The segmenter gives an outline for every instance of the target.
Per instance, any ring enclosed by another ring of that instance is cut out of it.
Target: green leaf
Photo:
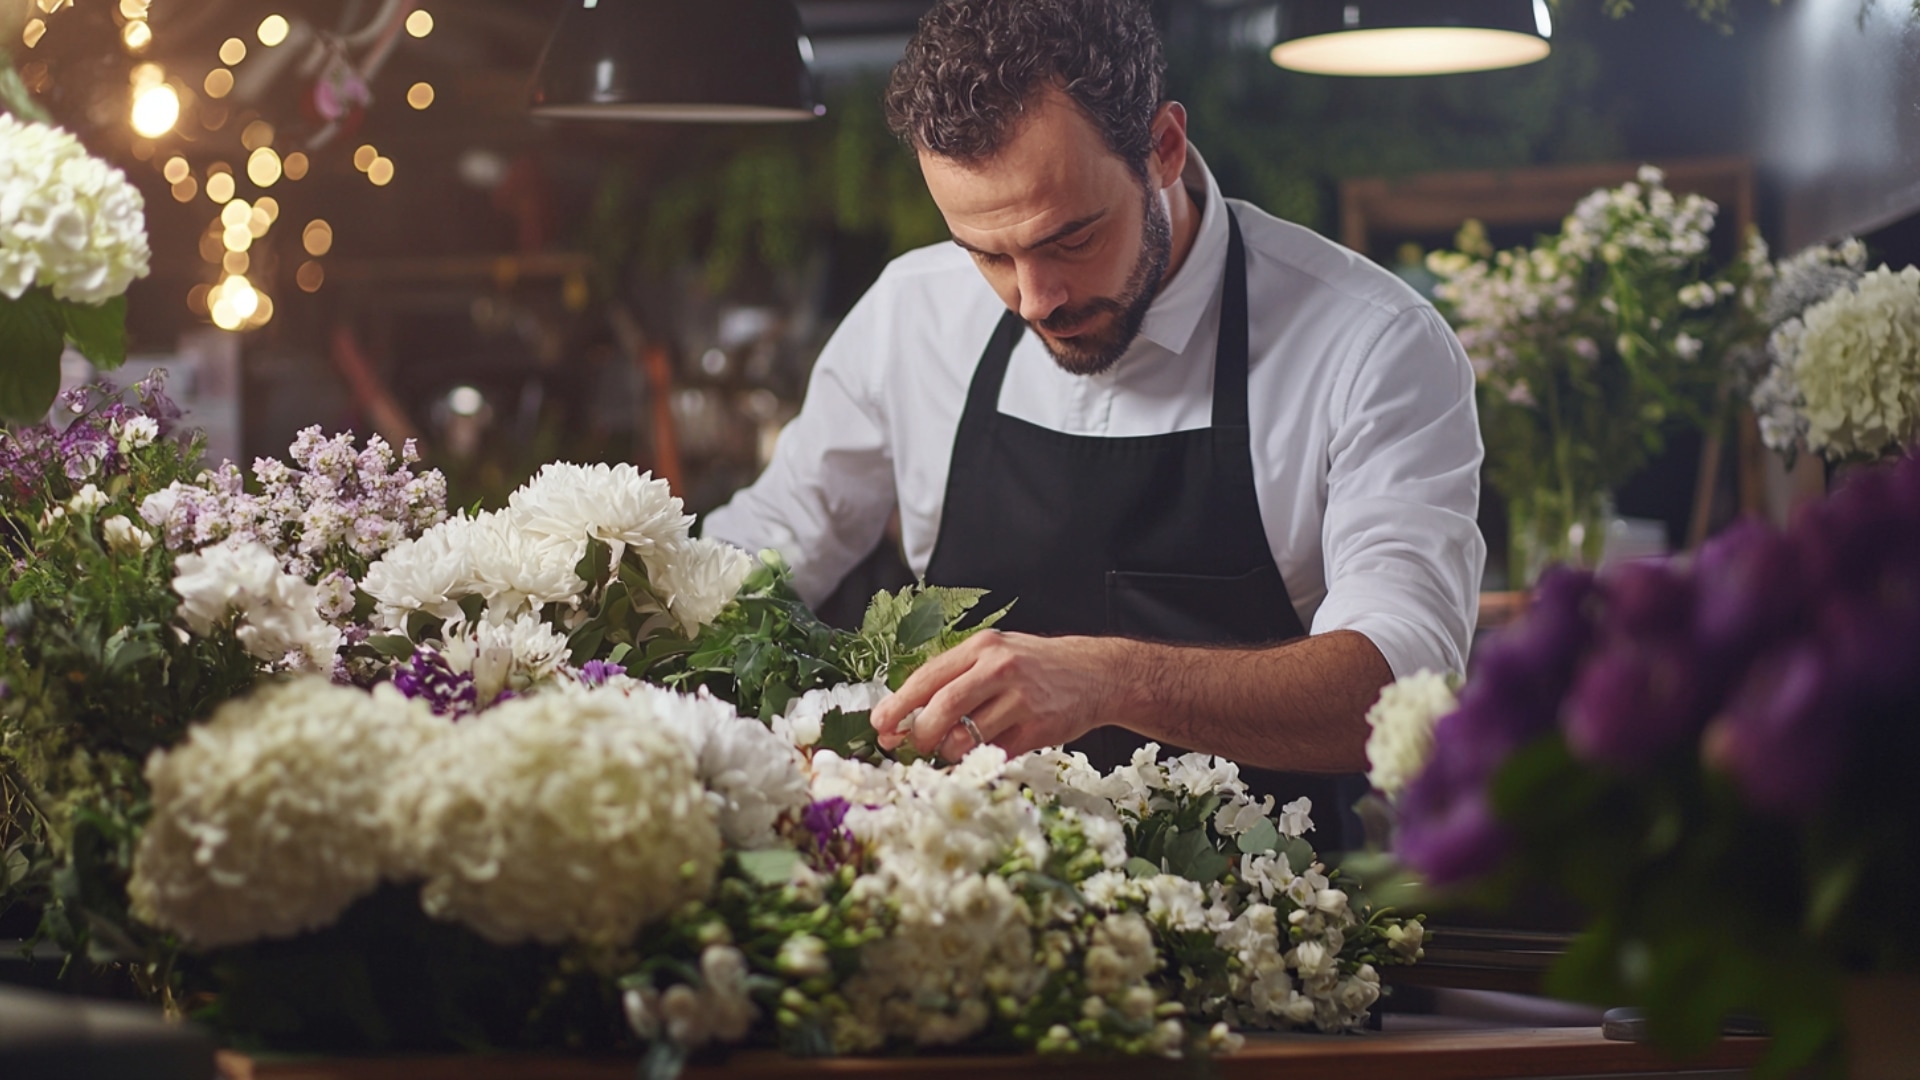
[[[606,661],[619,666],[632,651],[632,646],[626,643],[622,643],[615,646],[609,653]]]
[[[1824,935],[1852,898],[1865,865],[1865,858],[1857,851],[1836,865],[1816,874],[1808,904],[1807,921],[1808,932],[1816,936]]]
[[[1256,825],[1239,836],[1237,842],[1238,849],[1245,854],[1264,854],[1276,850],[1280,843],[1280,835],[1270,819],[1261,818]]]
[[[1180,833],[1170,841],[1167,847],[1168,865],[1174,873],[1193,881],[1205,883],[1217,880],[1227,872],[1231,864],[1229,859],[1215,850],[1204,829]]]
[[[65,302],[59,303],[65,337],[97,368],[108,371],[125,363],[127,348],[126,323],[127,301],[123,294],[98,305]]]
[[[15,301],[0,297],[0,419],[33,424],[45,419],[54,402],[60,387],[60,357],[63,350],[63,329],[61,319],[49,295],[36,288]]]
[[[1161,871],[1159,866],[1143,858],[1135,857],[1128,860],[1124,867],[1125,871],[1130,878],[1140,878],[1158,876]]]
[[[850,712],[835,709],[827,713],[822,722],[822,732],[816,748],[830,750],[848,759],[869,754],[876,749],[876,735],[871,725],[870,712],[865,710]]]
[[[605,581],[612,567],[612,558],[610,545],[599,539],[595,538],[588,541],[584,555],[575,568],[575,574],[591,588]]]
[[[793,870],[801,861],[800,854],[793,849],[770,849],[755,851],[743,851],[736,854],[736,858],[742,872],[761,886],[778,886],[786,884],[791,878]]]
[[[1276,847],[1275,851],[1287,857],[1289,868],[1296,874],[1304,873],[1315,860],[1315,853],[1311,844],[1301,837],[1281,837]]]
[[[937,639],[946,622],[946,617],[940,599],[931,593],[924,593],[916,599],[912,608],[895,631],[895,641],[898,648],[909,651],[917,649]]]
[[[372,635],[365,642],[382,656],[403,661],[411,656],[415,650],[414,643],[405,636],[394,634]]]
[[[485,612],[487,603],[486,598],[479,594],[470,594],[459,599],[459,606],[468,624],[476,624],[480,622]]]

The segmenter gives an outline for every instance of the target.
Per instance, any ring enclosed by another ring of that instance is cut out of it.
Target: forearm
[[[1113,683],[1104,712],[1109,721],[1161,742],[1228,757],[1244,765],[1300,772],[1352,772],[1365,770],[1366,712],[1394,675],[1382,654],[1364,635],[1351,631],[1335,631],[1279,646],[1253,649],[1173,646],[1111,639]]]

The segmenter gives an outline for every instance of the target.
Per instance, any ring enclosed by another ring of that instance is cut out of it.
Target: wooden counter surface
[[[1607,1040],[1592,1028],[1538,1028],[1426,1032],[1372,1033],[1354,1036],[1264,1035],[1251,1037],[1241,1054],[1202,1062],[988,1056],[798,1060],[767,1051],[740,1052],[721,1065],[689,1068],[686,1080],[746,1077],[755,1080],[815,1080],[822,1077],[958,1077],[990,1074],[997,1078],[1097,1077],[1103,1080],[1168,1077],[1215,1077],[1226,1080],[1338,1077],[1342,1080],[1495,1080],[1499,1078],[1579,1077],[1746,1069],[1759,1062],[1767,1043],[1759,1039],[1726,1039],[1703,1059],[1678,1064],[1644,1046]],[[225,1080],[632,1080],[634,1060],[523,1056],[249,1061],[229,1055],[222,1060]]]

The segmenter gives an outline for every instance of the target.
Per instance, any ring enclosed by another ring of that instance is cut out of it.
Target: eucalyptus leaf
[[[790,880],[794,869],[801,861],[800,853],[791,849],[770,849],[738,852],[735,857],[743,874],[763,886],[782,886]]]
[[[1296,874],[1304,873],[1315,860],[1315,854],[1311,844],[1301,837],[1282,837],[1276,846],[1277,852],[1286,856],[1290,869]]]
[[[1229,859],[1214,848],[1204,830],[1179,833],[1167,845],[1168,864],[1172,872],[1193,881],[1207,883],[1217,880],[1227,873],[1231,865]]]
[[[1130,878],[1140,878],[1158,876],[1161,872],[1159,865],[1139,857],[1134,857],[1129,859],[1124,866],[1124,870]]]
[[[1237,840],[1238,849],[1245,854],[1264,854],[1272,852],[1279,846],[1281,838],[1279,832],[1270,819],[1263,817],[1251,828],[1239,836]]]

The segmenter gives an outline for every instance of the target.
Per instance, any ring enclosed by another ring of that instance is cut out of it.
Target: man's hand
[[[1040,637],[987,630],[925,663],[898,691],[875,708],[870,716],[881,746],[891,751],[910,738],[918,752],[957,760],[976,746],[962,722],[968,716],[985,740],[1002,746],[1011,757],[1039,748],[1064,744],[1107,722],[1102,716],[1117,690],[1118,662],[1126,641],[1088,637]],[[907,733],[895,730],[913,710],[924,708]]]

